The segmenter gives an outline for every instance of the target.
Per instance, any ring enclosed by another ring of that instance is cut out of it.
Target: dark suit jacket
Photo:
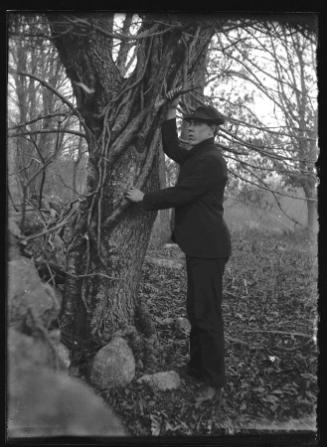
[[[175,221],[174,238],[182,250],[189,256],[206,258],[229,257],[231,250],[230,234],[223,218],[223,200],[224,190],[227,180],[227,170],[225,161],[214,143],[214,139],[210,138],[196,145],[190,150],[180,147],[177,132],[175,118],[164,122],[162,126],[162,133],[163,149],[166,154],[180,165],[180,171],[176,186],[145,194],[143,200],[143,207],[147,210],[156,210],[170,208],[175,208]]]

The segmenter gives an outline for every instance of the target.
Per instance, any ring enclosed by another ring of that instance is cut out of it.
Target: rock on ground
[[[144,375],[138,379],[138,383],[145,383],[149,384],[149,386],[155,390],[157,389],[163,391],[171,390],[176,389],[180,386],[181,381],[178,373],[172,370],[173,371],[159,372],[154,374],[148,375],[149,374]]]
[[[10,328],[8,332],[8,346],[9,362],[10,368],[21,367],[44,367],[60,369],[68,369],[70,365],[70,355],[68,349],[60,341],[58,337],[54,338],[50,331],[49,336],[51,346],[44,339],[28,336],[12,328]]]
[[[8,346],[9,368],[10,374],[13,368],[32,367],[53,367],[53,355],[48,345],[43,340],[23,334],[12,328],[10,328],[8,332]]]
[[[175,324],[177,329],[181,334],[185,335],[189,335],[191,330],[191,326],[189,321],[188,319],[183,317],[180,317],[176,319]]]
[[[26,369],[14,368],[9,377],[9,387],[8,418],[7,422],[9,438],[20,437],[67,436],[122,436],[128,434],[119,419],[100,397],[95,394],[90,387],[79,380],[71,377],[66,373],[43,368],[34,368]]]
[[[42,282],[32,261],[26,258],[22,258],[11,260],[8,264],[8,296],[9,324],[21,327],[32,324],[29,318],[34,318],[39,321],[47,328],[50,326],[51,322],[57,318],[60,308],[58,301],[53,290],[49,285]]]
[[[105,346],[98,351],[93,361],[90,378],[92,384],[101,389],[106,389],[117,386],[122,386],[126,385],[132,381],[135,375],[135,361],[133,353],[125,339],[116,336]]]

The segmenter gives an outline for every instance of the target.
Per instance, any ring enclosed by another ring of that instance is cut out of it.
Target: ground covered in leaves
[[[255,421],[266,421],[266,425],[282,426],[290,421],[300,421],[315,415],[317,390],[316,376],[317,360],[316,332],[317,320],[317,267],[316,250],[301,236],[281,236],[248,231],[250,232],[233,235],[233,254],[227,266],[224,281],[224,301],[223,305],[226,346],[227,385],[224,389],[220,407],[214,402],[195,405],[194,396],[199,384],[183,375],[180,389],[172,391],[154,391],[146,384],[137,384],[137,378],[146,373],[174,370],[178,371],[188,360],[188,337],[176,329],[175,320],[179,317],[185,317],[186,277],[184,268],[165,267],[145,261],[139,292],[146,301],[155,323],[159,342],[155,360],[150,369],[144,370],[137,369],[135,381],[123,389],[110,390],[102,393],[106,400],[122,419],[131,435],[216,435],[236,433],[255,426]],[[180,260],[181,252],[175,247],[166,247],[157,252],[150,252],[151,256]]]

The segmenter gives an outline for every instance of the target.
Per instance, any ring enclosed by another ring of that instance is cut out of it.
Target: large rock
[[[26,325],[31,325],[31,315],[43,324],[47,329],[53,320],[57,318],[60,308],[58,301],[53,290],[48,284],[42,283],[33,262],[30,259],[22,258],[12,260],[8,264],[8,299],[9,321],[10,325],[15,325],[22,329]]]
[[[63,436],[122,436],[128,434],[119,419],[100,397],[96,395],[91,388],[76,378],[69,377],[66,373],[43,368],[33,369],[15,368],[10,372],[9,379],[8,424],[8,437],[24,437]]]
[[[129,384],[133,379],[135,375],[135,361],[133,353],[125,339],[116,336],[105,346],[98,351],[93,361],[90,377],[91,382],[97,387],[101,389],[106,389],[117,386],[123,386]]]
[[[51,345],[43,339],[34,337],[28,336],[12,328],[10,328],[8,332],[8,346],[9,364],[10,368],[16,368],[45,367],[59,369],[68,369],[70,365],[70,357],[68,349],[61,343],[56,333],[56,339],[50,332],[48,335]]]
[[[10,328],[8,332],[8,345],[9,367],[10,371],[16,368],[45,367],[43,366],[50,367],[54,366],[53,355],[48,345],[43,340],[25,335],[12,328]]]
[[[160,372],[153,374],[148,374],[144,375],[138,379],[138,383],[146,383],[154,390],[159,390],[164,391],[177,389],[180,385],[181,381],[178,373],[172,370],[173,371]]]

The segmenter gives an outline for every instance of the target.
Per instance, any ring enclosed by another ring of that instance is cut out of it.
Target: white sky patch
[[[122,29],[126,15],[126,14],[122,13],[118,13],[114,15],[114,26],[113,28],[114,32],[119,33],[123,30]],[[129,31],[132,37],[136,35],[141,25],[141,21],[138,15],[133,15],[132,22]],[[113,38],[113,60],[116,61],[120,48],[121,44],[123,44],[127,41],[125,39]],[[128,53],[126,64],[129,63],[134,54],[135,48],[135,44],[133,44]],[[131,74],[136,64],[136,57],[133,62],[127,71],[126,76],[127,78]]]

